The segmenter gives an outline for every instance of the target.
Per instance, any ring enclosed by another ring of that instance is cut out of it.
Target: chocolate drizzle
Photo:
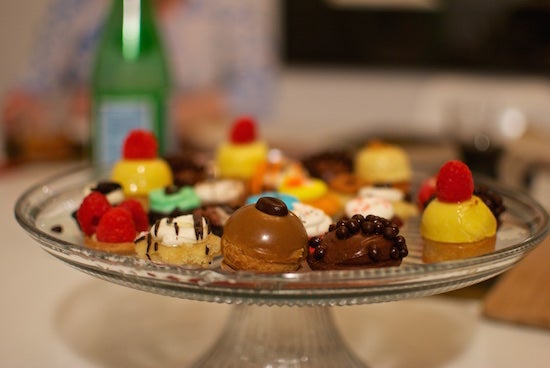
[[[203,231],[202,220],[203,217],[199,215],[194,213],[193,216],[193,221],[195,233],[196,240],[203,239],[204,235]]]

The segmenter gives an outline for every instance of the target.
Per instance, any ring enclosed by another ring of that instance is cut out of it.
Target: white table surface
[[[230,305],[190,301],[150,294],[106,282],[77,271],[44,252],[17,224],[13,215],[13,207],[17,197],[34,182],[65,168],[66,164],[36,164],[0,171],[0,222],[3,236],[0,275],[2,295],[0,319],[0,367],[186,367],[211,345],[231,309]],[[333,314],[343,336],[357,355],[374,367],[546,367],[550,361],[550,331],[488,320],[481,316],[479,300],[451,297],[447,295],[379,304],[333,308]]]

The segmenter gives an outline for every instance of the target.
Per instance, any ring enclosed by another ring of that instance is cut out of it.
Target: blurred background
[[[357,144],[373,138],[395,140],[410,148],[414,160],[431,159],[434,166],[448,157],[459,155],[468,161],[475,170],[494,177],[510,185],[526,186],[544,201],[542,194],[548,182],[550,121],[550,0],[503,0],[494,2],[466,0],[265,0],[271,4],[269,20],[273,21],[274,83],[266,87],[270,89],[270,108],[259,118],[262,133],[271,143],[299,156],[334,147]],[[0,3],[1,28],[0,43],[5,51],[0,61],[0,87],[3,103],[8,92],[29,68],[29,60],[52,0],[29,0]],[[183,135],[200,137],[198,126],[209,132],[209,138],[193,142],[204,148],[211,148],[225,137],[227,125],[200,124],[186,127]],[[30,149],[24,160],[61,159],[74,156],[74,152]],[[5,161],[8,149],[3,141],[1,155]]]

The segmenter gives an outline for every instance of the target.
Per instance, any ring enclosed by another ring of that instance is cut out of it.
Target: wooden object
[[[515,266],[504,274],[487,294],[483,306],[483,313],[488,317],[505,321],[545,328],[550,328],[550,237],[548,237]]]

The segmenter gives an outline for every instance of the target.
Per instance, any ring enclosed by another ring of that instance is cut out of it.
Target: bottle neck
[[[111,12],[108,22],[115,26],[118,34],[116,42],[121,44],[121,49],[123,58],[128,61],[137,60],[149,42],[148,37],[156,37],[155,22],[153,11],[150,0],[113,0]]]

